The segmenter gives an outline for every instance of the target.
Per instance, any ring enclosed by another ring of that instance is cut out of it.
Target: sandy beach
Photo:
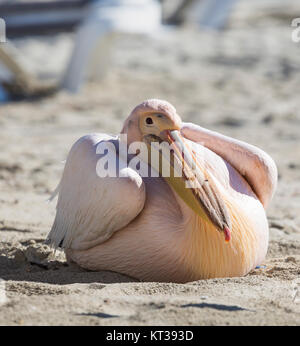
[[[0,277],[5,281],[0,284],[0,325],[300,325],[300,101],[299,94],[300,72],[300,44],[291,40],[291,19],[300,16],[300,4],[296,1],[244,1],[239,2],[231,17],[228,28],[221,32],[197,31],[192,27],[166,31],[154,37],[121,37],[116,40],[111,65],[102,83],[88,83],[80,94],[74,95],[62,91],[48,98],[10,103],[0,105]],[[63,163],[73,143],[82,135],[94,132],[119,133],[124,120],[138,103],[149,98],[166,99],[174,105],[184,121],[189,121],[260,147],[274,158],[279,172],[279,182],[276,194],[267,212],[270,228],[270,238],[268,254],[264,264],[244,277],[204,280],[182,284],[143,282],[112,272],[88,272],[74,265],[68,265],[62,252],[53,252],[44,242],[54,220],[56,200],[48,204],[48,199],[57,186],[63,170]],[[50,39],[34,38],[19,40],[15,42],[30,63],[29,68],[41,78],[58,78],[64,68],[72,46],[72,35],[63,34]]]

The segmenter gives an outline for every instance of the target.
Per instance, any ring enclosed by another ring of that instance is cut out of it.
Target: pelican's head
[[[161,151],[162,147],[158,146],[160,158],[156,167],[153,167],[153,160],[149,161],[150,155],[148,156],[148,160],[153,168],[160,172],[161,175],[188,206],[197,214],[202,218],[212,223],[217,230],[224,232],[225,236],[225,240],[229,241],[231,225],[229,214],[221,193],[202,163],[197,160],[195,155],[188,144],[188,141],[181,136],[180,131],[182,125],[180,116],[177,113],[175,108],[169,102],[153,99],[144,102],[135,108],[125,122],[121,133],[127,134],[128,145],[134,142],[143,142],[147,144],[149,152],[156,148],[151,144],[158,143],[167,143],[171,149],[170,155],[166,155]],[[163,164],[171,166],[170,175],[166,176],[162,174],[162,168]]]
[[[154,135],[159,137],[163,131],[168,130],[181,130],[181,118],[177,113],[175,108],[171,104],[166,101],[155,99],[144,101],[144,102],[135,107],[125,122],[121,133],[126,133],[128,138],[128,144],[138,141],[143,141],[144,135]]]

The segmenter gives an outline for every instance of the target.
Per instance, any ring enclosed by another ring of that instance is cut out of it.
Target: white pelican
[[[265,210],[273,195],[277,184],[277,167],[268,154],[254,146],[208,130],[191,123],[183,123],[173,106],[165,101],[153,99],[144,102],[135,108],[125,122],[121,134],[127,134],[128,145],[139,140],[149,145],[154,140],[167,141],[175,148],[173,158],[183,163],[185,168],[183,177],[141,177],[135,169],[126,166],[121,169],[118,177],[99,177],[95,169],[101,155],[96,152],[99,143],[109,143],[120,144],[120,137],[115,137],[104,134],[90,134],[79,139],[73,146],[67,158],[62,178],[57,190],[58,194],[57,211],[53,226],[48,236],[48,242],[65,250],[68,261],[73,261],[85,269],[97,271],[104,270],[119,272],[144,281],[183,282],[209,278],[243,276],[264,260],[268,245],[268,225]],[[184,181],[194,181],[194,188],[185,188]],[[190,170],[198,154],[202,159]],[[183,155],[177,150],[180,145],[185,150]],[[118,164],[124,163],[118,151]],[[173,167],[175,161],[170,160],[168,165]]]

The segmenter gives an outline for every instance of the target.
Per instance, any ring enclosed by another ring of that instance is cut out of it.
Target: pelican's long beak
[[[175,191],[195,213],[207,221],[212,223],[218,230],[223,232],[225,236],[225,241],[229,241],[231,237],[231,222],[228,210],[222,197],[222,193],[218,188],[209,172],[204,167],[203,160],[198,160],[196,156],[189,146],[187,141],[183,138],[178,130],[169,130],[163,135],[171,147],[173,152],[167,156],[162,149],[160,152],[160,156],[159,171],[162,176]],[[170,166],[170,175],[164,175],[161,167],[165,165]]]

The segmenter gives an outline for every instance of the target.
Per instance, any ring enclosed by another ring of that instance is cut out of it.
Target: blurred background
[[[257,145],[272,155],[279,168],[279,190],[269,212],[269,217],[289,225],[287,231],[299,236],[300,220],[298,210],[300,202],[300,104],[299,93],[300,71],[300,43],[293,42],[291,21],[300,15],[300,3],[296,0],[182,1],[178,0],[150,1],[146,0],[76,1],[8,1],[0,0],[0,17],[6,21],[6,42],[0,44],[0,83],[1,87],[0,122],[0,185],[2,193],[0,219],[13,223],[24,218],[39,218],[40,212],[27,212],[28,201],[45,199],[56,187],[62,170],[61,161],[65,159],[72,144],[78,137],[91,132],[119,133],[123,122],[135,105],[148,98],[161,98],[173,103],[183,119]],[[273,232],[282,237],[285,226],[281,225]],[[42,224],[48,229],[52,219],[47,215]],[[23,207],[11,209],[11,203],[24,203]]]
[[[136,105],[148,98],[166,99],[174,105],[184,121],[189,121],[258,146],[270,154],[276,162],[279,172],[279,187],[268,212],[270,227],[270,245],[268,257],[271,262],[277,257],[276,268],[289,268],[266,273],[269,278],[278,275],[287,280],[299,277],[299,268],[294,257],[283,257],[300,254],[300,99],[299,95],[300,77],[300,42],[296,42],[296,28],[291,26],[293,19],[300,17],[300,0],[161,0],[102,0],[98,1],[78,0],[29,1],[25,0],[0,0],[0,16],[6,23],[6,35],[0,32],[0,131],[0,228],[1,234],[0,253],[6,253],[5,261],[0,262],[0,276],[14,279],[8,269],[6,258],[12,258],[10,264],[19,269],[21,264],[26,263],[29,251],[40,251],[36,244],[42,244],[53,222],[55,203],[45,204],[58,183],[63,169],[62,163],[75,140],[84,134],[95,132],[118,133],[125,119]],[[32,280],[31,274],[20,269],[20,278]],[[293,316],[283,309],[284,321],[294,321]],[[268,321],[274,314],[269,312],[263,321]],[[28,271],[39,270],[28,265]]]

